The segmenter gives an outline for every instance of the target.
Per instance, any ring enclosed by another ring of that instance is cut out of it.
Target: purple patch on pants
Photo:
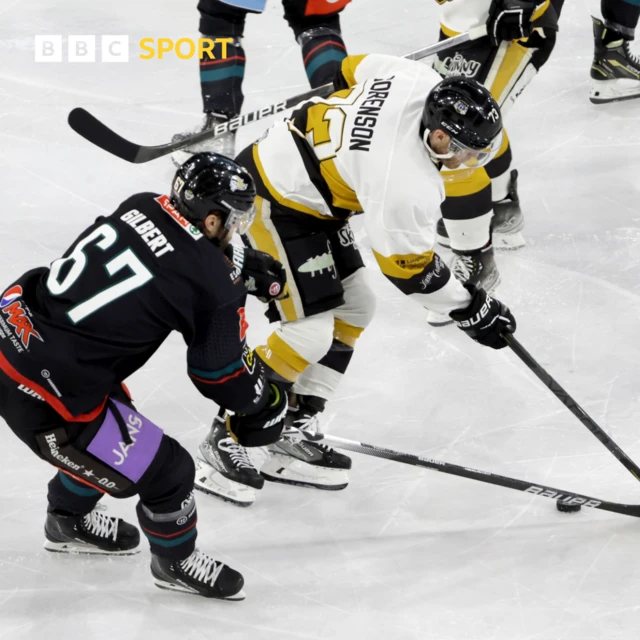
[[[113,399],[111,401],[116,405],[128,429],[132,444],[125,444],[121,431],[110,407],[101,426],[86,450],[130,480],[137,483],[152,462],[159,448],[163,435],[163,431],[149,420],[131,408]]]

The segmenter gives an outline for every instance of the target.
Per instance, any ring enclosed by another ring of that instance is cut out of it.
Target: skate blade
[[[251,506],[255,500],[255,490],[247,485],[236,482],[225,477],[207,463],[197,458],[196,463],[196,476],[194,485],[195,489],[236,506],[245,507]]]
[[[640,82],[636,80],[620,78],[620,79],[597,81],[592,82],[589,100],[594,104],[603,104],[612,102],[628,100],[640,98]]]
[[[105,550],[85,544],[73,542],[56,542],[45,540],[43,547],[47,551],[55,553],[63,553],[81,555],[97,555],[120,556],[128,556],[137,554],[141,551],[139,547],[129,550],[113,551]]]
[[[526,246],[526,242],[522,233],[520,231],[515,233],[506,234],[494,233],[492,239],[492,243],[495,250],[517,250]]]
[[[179,584],[170,583],[158,578],[154,578],[154,584],[160,589],[204,597],[209,598],[227,601],[243,601],[246,597],[245,591],[241,590],[237,593],[228,597],[218,597],[214,595],[206,595],[194,589],[190,589]]]
[[[262,467],[260,473],[267,481],[330,491],[342,490],[348,486],[348,473],[344,470],[316,466],[284,455],[271,452],[269,458]]]

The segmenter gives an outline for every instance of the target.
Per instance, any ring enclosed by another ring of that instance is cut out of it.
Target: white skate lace
[[[319,419],[318,414],[303,413],[302,416],[298,417],[293,420],[293,426],[300,431],[307,432],[311,434],[316,434],[319,430]]]
[[[631,52],[629,42],[624,41],[623,45],[623,49],[627,57],[634,66],[640,67],[640,58]]]
[[[216,561],[211,557],[204,553],[196,549],[188,558],[180,562],[179,566],[185,574],[200,582],[214,586],[217,579],[224,565],[224,564]]]
[[[455,277],[462,282],[466,282],[473,275],[474,259],[472,256],[458,255],[455,263],[453,266],[453,272]]]
[[[118,518],[108,516],[95,510],[85,516],[83,520],[83,526],[88,533],[103,538],[107,538],[111,537],[115,543],[117,538],[118,522]]]
[[[218,448],[226,452],[229,456],[235,467],[239,469],[244,468],[254,468],[247,450],[242,446],[237,443],[231,438],[224,438],[218,442]]]

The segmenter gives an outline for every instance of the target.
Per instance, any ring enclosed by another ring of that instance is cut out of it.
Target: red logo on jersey
[[[245,313],[245,307],[238,309],[238,314],[240,318],[240,339],[245,340],[247,330],[250,326],[246,320]]]
[[[307,0],[305,11],[305,15],[325,15],[335,13],[344,8],[352,0]]]
[[[18,300],[2,308],[2,312],[7,316],[7,322],[14,327],[17,336],[25,347],[28,348],[32,336],[42,341],[43,340],[39,333],[35,330],[31,321],[25,312],[20,301]]]
[[[161,206],[161,207],[172,219],[195,239],[197,240],[203,237],[200,231],[179,213],[172,204],[170,198],[166,194],[153,199]]]

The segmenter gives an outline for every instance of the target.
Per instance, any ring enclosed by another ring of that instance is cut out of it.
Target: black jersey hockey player
[[[152,550],[151,570],[157,586],[218,598],[243,599],[241,574],[195,548],[197,534],[193,460],[181,445],[136,410],[122,382],[147,362],[172,331],[179,331],[187,344],[188,375],[201,393],[236,414],[227,421],[231,434],[247,447],[275,442],[282,429],[287,399],[276,384],[268,382],[245,341],[245,279],[261,297],[283,286],[284,280],[271,257],[261,262],[269,268],[248,273],[243,259],[259,257],[236,250],[233,262],[223,252],[237,226],[249,224],[254,211],[255,188],[250,174],[234,162],[214,154],[196,154],[177,172],[171,196],[152,193],[138,193],[122,203],[113,214],[96,219],[50,267],[33,269],[7,285],[0,299],[0,414],[12,430],[37,455],[59,469],[49,484],[45,548],[51,551],[114,554],[136,553],[140,538],[137,527],[95,509],[104,493],[120,499],[138,494],[137,515]]]
[[[364,276],[364,265],[349,225],[351,215],[362,212],[368,239],[380,269],[395,286],[427,309],[447,314],[480,343],[496,348],[506,346],[500,333],[514,330],[514,319],[506,307],[477,288],[464,288],[434,251],[435,229],[445,191],[439,167],[481,166],[501,144],[502,123],[499,108],[484,86],[463,77],[442,80],[436,72],[422,64],[388,56],[350,56],[343,61],[339,90],[327,99],[314,99],[296,106],[290,118],[274,125],[262,138],[239,154],[237,160],[251,172],[257,184],[257,215],[247,234],[251,245],[276,257],[288,271],[287,297],[271,304],[271,319],[281,324],[255,352],[293,393],[288,425],[309,429],[335,391],[350,362],[356,342],[372,318],[376,299]],[[350,459],[313,443],[282,439],[269,447],[270,455],[260,471],[266,479],[337,490],[347,485]],[[233,474],[222,470],[233,481]]]

